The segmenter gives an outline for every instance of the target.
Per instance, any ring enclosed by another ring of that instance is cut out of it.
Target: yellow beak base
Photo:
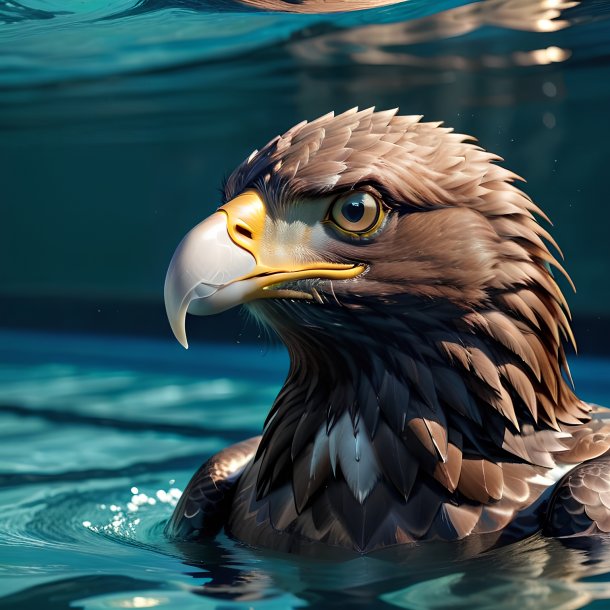
[[[335,263],[324,261],[299,264],[289,261],[280,265],[266,265],[262,258],[262,247],[267,219],[265,204],[257,192],[250,190],[243,193],[224,205],[214,214],[195,227],[183,240],[178,247],[169,266],[165,284],[165,299],[167,315],[174,333],[179,342],[186,347],[185,317],[187,312],[200,315],[207,315],[220,312],[237,305],[261,298],[314,298],[310,293],[281,288],[280,284],[301,279],[325,279],[342,280],[354,278],[365,270],[364,265]]]

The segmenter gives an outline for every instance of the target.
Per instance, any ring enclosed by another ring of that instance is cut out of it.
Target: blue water
[[[5,85],[40,84],[80,78],[92,79],[110,74],[148,71],[178,65],[223,59],[282,43],[319,25],[335,28],[345,28],[382,23],[394,23],[448,9],[466,3],[458,0],[444,0],[433,7],[421,0],[371,11],[326,15],[314,14],[298,15],[274,12],[261,12],[249,10],[240,3],[179,0],[160,2],[153,0],[92,0],[88,2],[76,3],[65,0],[32,0],[25,2],[2,0],[0,4],[0,23],[5,23],[1,41],[11,50],[0,58],[0,72]]]
[[[171,341],[7,332],[0,332],[0,607],[5,608],[237,608],[364,607],[425,609],[448,608],[576,608],[598,599],[610,599],[610,540],[601,540],[588,549],[537,537],[469,561],[456,562],[437,553],[429,557],[405,555],[404,563],[397,564],[370,557],[336,563],[306,560],[249,549],[224,537],[207,544],[171,544],[163,537],[162,529],[188,479],[207,456],[232,442],[257,434],[288,366],[284,351],[259,345],[194,345],[187,353]],[[610,360],[581,358],[571,364],[578,389],[585,399],[610,404]]]

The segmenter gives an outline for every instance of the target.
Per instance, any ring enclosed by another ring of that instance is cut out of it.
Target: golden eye
[[[361,235],[369,233],[378,227],[383,217],[382,205],[377,199],[367,192],[352,192],[346,195],[341,196],[332,203],[329,213],[330,219],[341,229],[347,232]]]

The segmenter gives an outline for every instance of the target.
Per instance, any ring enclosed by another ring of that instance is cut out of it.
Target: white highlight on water
[[[117,504],[99,504],[98,509],[103,510],[109,510],[112,514],[110,523],[103,525],[94,525],[91,520],[82,521],[82,526],[94,532],[112,533],[123,536],[134,536],[136,527],[141,524],[141,518],[134,515],[158,504],[167,504],[171,509],[175,507],[182,494],[181,490],[175,487],[167,489],[159,489],[149,494],[140,491],[139,487],[133,486],[130,488],[131,498],[124,506]],[[171,486],[176,481],[172,480],[169,482]]]

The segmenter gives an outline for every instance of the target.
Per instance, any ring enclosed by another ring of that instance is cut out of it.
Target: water
[[[503,156],[508,166],[528,179],[526,190],[549,214],[578,292],[569,297],[582,356],[571,360],[577,388],[583,399],[610,406],[610,307],[607,164],[610,135],[610,8],[603,0],[487,0],[483,2],[409,0],[362,11],[321,13],[318,6],[270,0],[0,0],[0,423],[0,609],[125,608],[401,608],[546,609],[602,608],[610,606],[610,541],[601,538],[586,545],[537,537],[466,561],[452,558],[448,549],[406,551],[400,561],[371,556],[342,562],[312,561],[251,550],[224,537],[205,545],[169,543],[161,531],[188,479],[205,458],[226,445],[258,433],[288,366],[283,350],[263,344],[240,317],[230,313],[191,325],[199,339],[187,353],[171,341],[161,305],[163,277],[174,247],[184,232],[215,208],[223,176],[254,149],[301,119],[355,106],[400,107],[404,114],[421,114],[477,136],[483,146]]]
[[[256,434],[287,369],[287,358],[280,349],[249,345],[199,345],[186,352],[165,341],[5,332],[0,337],[0,604],[2,608],[256,608],[330,607],[344,603],[361,607],[438,608],[523,608],[577,608],[594,599],[610,599],[610,541],[600,540],[588,548],[537,538],[469,560],[447,558],[447,551],[412,556],[405,552],[402,563],[372,556],[339,562],[303,560],[249,549],[224,537],[207,544],[172,544],[164,538],[162,530],[185,484],[206,456],[231,443]],[[610,361],[583,358],[572,365],[577,384],[584,398],[610,403]]]
[[[338,562],[306,560],[251,550],[224,537],[205,545],[168,543],[161,531],[187,481],[206,456],[233,442],[256,434],[288,367],[284,351],[252,345],[199,345],[186,352],[168,341],[7,332],[0,332],[0,608],[135,608],[139,607],[196,608],[284,608],[350,606],[423,609],[449,608],[578,608],[595,599],[610,599],[610,540],[599,540],[589,548],[537,538],[467,561],[454,561],[444,551],[413,556],[405,553],[401,563],[370,557]],[[584,398],[610,404],[610,360],[582,359],[572,363],[576,382]]]

